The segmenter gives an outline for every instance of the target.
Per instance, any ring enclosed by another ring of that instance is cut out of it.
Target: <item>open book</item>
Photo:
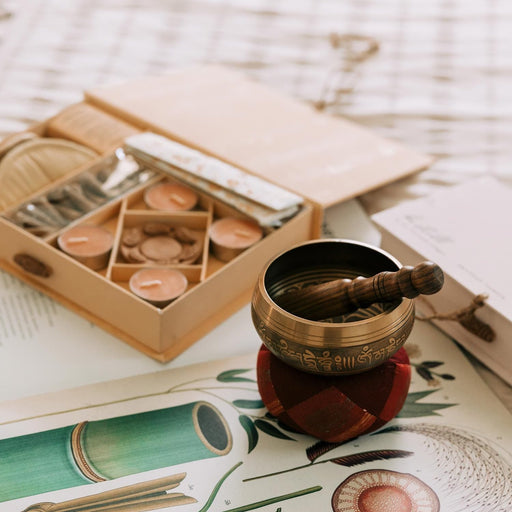
[[[426,259],[434,261],[444,269],[445,283],[441,292],[417,303],[423,315],[442,314],[433,321],[506,381],[512,385],[512,345],[509,340],[512,335],[512,275],[508,270],[512,256],[512,246],[510,242],[510,220],[512,212],[512,189],[492,178],[479,178],[438,192],[430,196],[407,202],[374,215],[372,218],[382,232],[382,247],[396,256],[402,262],[413,265]]]

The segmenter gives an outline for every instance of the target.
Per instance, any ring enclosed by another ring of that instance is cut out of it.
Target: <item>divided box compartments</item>
[[[146,209],[144,203],[141,204],[141,190],[123,200],[121,206],[117,223],[114,244],[106,273],[106,277],[116,283],[121,283],[127,290],[130,277],[137,271],[150,265],[154,266],[177,269],[184,273],[191,286],[202,281],[206,278],[210,257],[208,251],[209,243],[208,232],[213,216],[213,204],[208,198],[202,197],[198,208],[193,211],[183,211],[169,212]],[[194,263],[160,263],[151,262],[145,263],[129,262],[122,254],[122,240],[125,230],[132,228],[138,228],[142,229],[149,224],[161,224],[173,228],[186,228],[192,230],[198,237],[200,244],[200,254]]]
[[[283,249],[295,241],[295,234],[285,237],[283,245],[271,232],[256,247],[246,249],[249,264],[238,269],[234,260],[226,263],[217,259],[211,252],[208,233],[211,223],[216,219],[228,216],[240,216],[231,208],[215,201],[198,191],[199,200],[195,209],[184,211],[164,211],[148,209],[143,199],[144,192],[155,184],[175,181],[157,173],[144,182],[48,235],[40,237],[30,233],[10,220],[20,206],[5,211],[0,219],[0,231],[5,242],[2,246],[3,258],[12,260],[15,255],[21,253],[30,254],[50,268],[53,274],[46,278],[38,278],[29,274],[20,274],[19,268],[7,266],[8,270],[60,300],[79,312],[87,311],[94,321],[154,358],[166,360],[176,356],[198,336],[195,330],[204,326],[218,310],[219,304],[228,309],[240,293],[239,284],[245,285],[247,291],[252,284],[252,274],[259,266],[255,261],[264,262],[275,249],[265,250],[266,244]],[[124,230],[156,223],[173,228],[187,228],[200,237],[201,252],[196,262],[190,263],[146,263],[128,262],[122,255],[122,242]],[[107,266],[99,270],[92,270],[60,249],[57,242],[58,236],[71,228],[79,225],[91,225],[103,227],[113,235],[114,240]],[[187,278],[189,284],[185,293],[163,308],[157,307],[131,293],[128,281],[137,270],[150,267],[174,268],[182,272]],[[107,157],[61,180],[27,199],[23,204],[51,195],[55,189],[77,181],[86,173],[99,171],[110,162],[112,157]],[[302,237],[308,232],[311,207],[306,207],[292,221],[303,224]],[[198,294],[196,289],[200,283],[202,288]],[[244,254],[234,259],[243,259]]]
[[[30,130],[39,136],[62,138],[85,145],[98,153],[98,158],[4,209],[0,216],[0,267],[8,271],[151,357],[163,361],[172,359],[250,300],[259,271],[270,258],[298,243],[319,236],[323,209],[330,205],[426,167],[431,159],[380,137],[346,121],[331,118],[224,69],[207,67],[177,72],[168,76],[88,91],[84,102],[74,105]],[[168,212],[148,209],[143,200],[144,191],[160,181],[173,179],[156,170],[142,171],[133,186],[55,231],[39,237],[8,219],[21,205],[50,193],[56,188],[80,179],[89,170],[93,175],[113,162],[126,137],[148,130],[182,143],[300,195],[305,199],[298,212],[275,229],[266,231],[262,239],[228,262],[219,261],[211,252],[208,230],[214,219],[230,216],[243,217],[233,208],[198,189],[199,204],[191,211]],[[127,262],[121,255],[123,230],[149,222],[191,229],[202,234],[202,251],[197,261],[190,263],[166,263],[163,267],[181,269],[190,283],[185,293],[163,308],[152,305],[130,291],[128,282],[132,274],[147,265]],[[57,236],[71,227],[80,224],[103,226],[115,236],[107,267],[96,272],[58,249]],[[44,277],[28,272],[14,262],[17,254],[27,254],[52,270],[51,275]],[[318,188],[312,185],[311,176],[318,178]],[[336,173],[332,166],[337,162],[341,166]],[[327,181],[332,184],[325,198]]]

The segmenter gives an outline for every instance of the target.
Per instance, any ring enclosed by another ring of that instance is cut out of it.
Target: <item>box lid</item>
[[[175,72],[165,75],[94,88],[85,93],[86,100],[144,129],[155,131],[206,152],[294,192],[324,208],[353,197],[427,167],[432,161],[431,157],[414,151],[402,145],[379,136],[349,121],[318,112],[306,104],[297,101],[228,69],[214,66],[204,66]]]

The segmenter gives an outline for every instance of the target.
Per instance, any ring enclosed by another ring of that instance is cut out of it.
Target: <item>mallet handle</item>
[[[421,294],[426,295],[434,294],[440,290],[444,281],[444,275],[441,269],[437,264],[430,262],[422,262],[414,267],[406,266],[395,272],[387,271],[381,272],[371,277],[358,277],[354,279],[339,279],[307,287],[277,296],[273,299],[282,308],[298,316],[312,320],[319,320],[340,315],[366,307],[378,302],[390,302],[404,298],[414,298]]]

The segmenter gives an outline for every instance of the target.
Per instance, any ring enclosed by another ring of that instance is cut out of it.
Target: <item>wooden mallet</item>
[[[371,277],[358,277],[354,279],[339,279],[315,285],[307,286],[301,289],[283,293],[273,298],[277,305],[296,316],[312,320],[320,320],[340,315],[354,311],[359,308],[363,308],[379,302],[392,302],[404,298],[414,298],[420,295],[430,295],[436,293],[442,288],[444,281],[444,273],[437,264],[430,262],[422,262],[414,267],[406,266],[395,272],[383,271]]]

